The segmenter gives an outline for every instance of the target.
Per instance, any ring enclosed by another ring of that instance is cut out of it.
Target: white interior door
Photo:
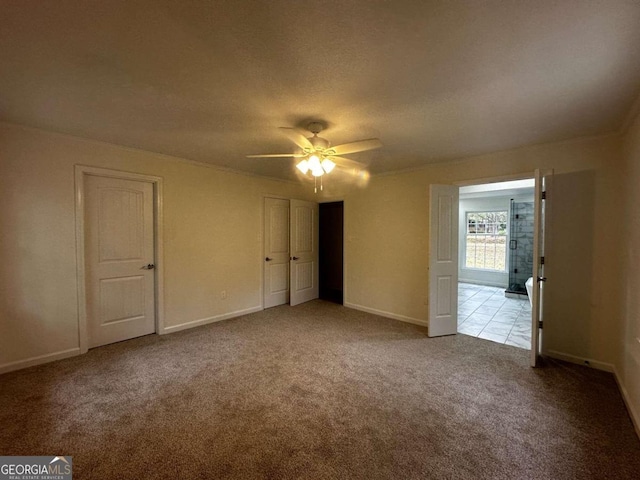
[[[291,284],[290,293],[290,303],[293,306],[319,297],[319,255],[318,240],[319,236],[318,227],[318,214],[319,208],[317,203],[298,200],[290,200],[290,246],[291,250],[290,277]]]
[[[430,185],[429,282],[429,316],[428,333],[429,337],[457,334],[458,254],[459,187],[449,185]]]
[[[153,184],[145,182],[88,175],[86,179],[85,255],[87,287],[87,307],[89,346],[94,347],[120,341],[155,332],[154,218],[153,201]]]
[[[538,365],[541,348],[541,333],[544,315],[544,283],[546,282],[545,271],[545,243],[547,198],[547,189],[549,176],[553,173],[544,174],[537,170],[535,172],[534,240],[533,251],[533,268],[532,275],[533,279],[532,298],[532,320],[531,353],[530,364],[534,367]]]
[[[264,251],[265,255],[264,262],[264,309],[288,303],[289,299],[289,215],[290,203],[288,199],[265,198],[264,203]]]

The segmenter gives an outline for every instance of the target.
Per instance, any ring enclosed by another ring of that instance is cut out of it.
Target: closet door
[[[291,248],[290,277],[291,281],[290,304],[294,306],[319,297],[319,250],[318,246],[319,230],[318,212],[319,208],[317,203],[298,200],[290,200],[290,244]]]
[[[264,309],[288,303],[289,299],[289,199],[265,198],[264,203],[264,252],[265,256],[263,260],[264,266],[264,287],[263,291],[264,301]]]

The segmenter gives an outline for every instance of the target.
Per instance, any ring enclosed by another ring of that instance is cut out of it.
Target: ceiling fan
[[[317,193],[317,180],[320,176],[320,187],[322,191],[322,176],[333,171],[336,166],[343,168],[359,171],[365,170],[366,166],[359,162],[342,157],[341,155],[376,149],[382,147],[382,142],[378,138],[367,139],[335,146],[331,146],[328,140],[317,135],[325,128],[320,122],[312,122],[308,124],[307,129],[313,136],[307,137],[308,133],[302,129],[285,127],[280,127],[280,131],[300,148],[300,152],[288,154],[269,154],[247,155],[248,158],[275,158],[292,157],[301,159],[296,166],[301,173],[305,175],[309,174],[314,178],[316,185],[315,190]]]

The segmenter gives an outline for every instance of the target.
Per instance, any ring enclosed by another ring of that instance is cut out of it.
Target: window
[[[495,211],[491,212],[466,212],[466,240],[465,244],[466,250],[465,267],[497,271],[506,271],[506,248],[508,211]]]

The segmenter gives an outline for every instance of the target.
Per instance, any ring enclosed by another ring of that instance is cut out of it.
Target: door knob
[[[143,267],[149,270],[151,270],[155,268],[155,265],[153,264],[149,264],[145,267]]]
[[[268,262],[273,260],[272,258],[268,257],[266,257],[265,260],[266,261]]]
[[[295,256],[294,256],[293,255],[292,260],[297,260],[300,258]]]

